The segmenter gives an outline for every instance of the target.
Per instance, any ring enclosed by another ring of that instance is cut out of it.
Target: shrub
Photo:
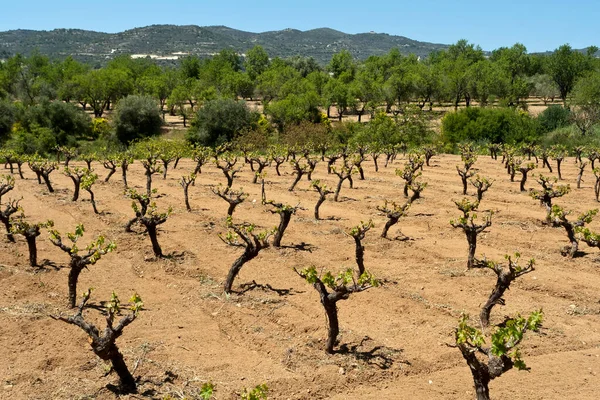
[[[218,99],[205,102],[204,106],[198,110],[189,130],[186,136],[188,141],[194,144],[200,144],[213,147],[233,140],[236,135],[247,129],[251,129],[258,121],[258,113],[249,110],[245,103],[229,99]]]
[[[499,143],[518,143],[537,139],[537,122],[527,114],[510,108],[480,108],[468,107],[453,113],[448,113],[442,120],[442,140],[451,147],[459,143],[467,141]]]
[[[14,106],[11,102],[5,101],[0,101],[0,143],[7,139],[16,120],[16,111]]]
[[[50,129],[57,145],[63,145],[73,143],[75,139],[87,139],[92,137],[92,121],[89,115],[74,105],[69,103],[44,101],[36,105],[25,109],[21,119],[21,124],[24,129],[29,132],[34,132],[36,127],[46,128]]]
[[[553,131],[559,128],[565,127],[570,125],[571,114],[570,110],[560,105],[551,105],[538,115],[537,119],[539,127],[541,133],[545,133]]]
[[[119,141],[123,143],[129,143],[132,141],[158,135],[162,124],[162,120],[159,108],[154,99],[149,96],[143,96],[131,95],[122,99],[117,103],[114,121],[116,135]]]

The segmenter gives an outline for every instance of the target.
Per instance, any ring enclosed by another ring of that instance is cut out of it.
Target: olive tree
[[[155,100],[149,96],[130,95],[120,100],[117,104],[115,114],[113,120],[116,136],[121,143],[130,143],[135,140],[138,140],[159,135],[162,124],[162,120],[160,110]]]

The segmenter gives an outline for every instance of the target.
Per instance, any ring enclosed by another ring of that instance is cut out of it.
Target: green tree
[[[578,78],[582,76],[585,71],[590,67],[585,55],[571,48],[570,44],[564,44],[557,49],[546,59],[546,68],[547,72],[552,78],[558,87],[560,93],[560,97],[563,101],[564,106],[567,107],[567,97],[573,89]]]
[[[144,94],[150,95],[159,101],[161,113],[163,111],[170,94],[172,93],[178,82],[177,72],[173,69],[168,68],[157,74],[147,75],[142,78],[141,86],[142,85]]]
[[[91,71],[84,75],[79,75],[76,81],[77,85],[78,101],[91,105],[95,118],[102,117],[104,110],[109,108],[111,103],[128,94],[133,91],[133,83],[126,71],[121,69],[105,69]]]
[[[45,100],[37,104],[27,108],[21,116],[21,126],[28,131],[32,133],[35,128],[48,128],[52,131],[57,145],[71,144],[76,139],[89,139],[92,133],[91,130],[92,120],[86,113],[72,104],[65,103],[58,101],[51,101]]]
[[[168,106],[171,111],[172,115],[178,115],[183,118],[183,123],[184,127],[187,127],[187,120],[192,109],[187,107],[188,98],[190,97],[188,88],[184,85],[178,85],[173,89],[168,98]]]
[[[341,50],[341,51],[333,55],[330,62],[326,68],[328,72],[332,73],[333,78],[339,78],[345,75],[348,82],[353,79],[356,72],[357,67],[352,55],[348,50]]]
[[[246,72],[252,81],[255,81],[268,67],[270,63],[268,54],[261,45],[256,45],[247,52],[244,64]]]
[[[183,79],[198,79],[200,75],[201,64],[200,59],[196,56],[188,56],[181,59],[180,64],[180,72]]]
[[[442,140],[448,144],[453,145],[463,142],[471,141],[478,142],[507,143],[511,144],[531,141],[537,138],[538,130],[537,121],[524,112],[518,111],[511,108],[466,108],[453,113],[446,114],[442,120]]]
[[[544,133],[550,132],[563,127],[568,126],[571,122],[571,111],[561,105],[551,105],[538,115],[537,119],[541,132]]]
[[[312,73],[319,72],[323,72],[321,67],[313,57],[305,57],[298,55],[296,55],[289,58],[284,59],[286,63],[291,66],[299,72],[302,77],[306,77]]]
[[[89,70],[90,67],[73,59],[72,56],[69,56],[56,66],[59,79],[57,90],[57,98],[67,102],[77,98],[77,82],[78,76],[83,75]]]
[[[0,143],[3,143],[9,136],[14,123],[16,120],[16,109],[12,102],[0,100]]]
[[[358,115],[358,122],[361,122],[362,116],[366,109],[370,110],[370,114],[373,115],[376,109],[383,98],[382,88],[383,84],[383,80],[378,80],[371,70],[362,67],[357,74],[355,79],[352,83],[350,89],[351,95],[358,100],[354,105],[355,111]]]
[[[594,71],[579,79],[574,88],[571,102],[574,107],[572,109],[572,119],[575,124],[580,130],[583,135],[590,131],[590,129],[600,121],[600,72]]]
[[[281,100],[275,101],[269,104],[265,108],[265,114],[269,116],[280,132],[284,132],[289,125],[298,124],[303,121],[309,121],[315,123],[320,122],[320,112],[318,108],[320,103],[318,95],[314,92],[309,92],[301,95],[292,94]]]
[[[483,52],[480,47],[467,43],[469,42],[461,38],[457,43],[450,46],[446,52],[441,53],[440,61],[440,65],[445,75],[445,80],[444,84],[447,95],[454,101],[455,110],[464,97],[467,107],[470,106],[471,96],[469,89],[471,77],[470,67],[474,64],[484,59]]]
[[[116,113],[114,119],[114,123],[117,139],[123,143],[129,143],[135,140],[158,135],[162,124],[162,120],[159,108],[153,98],[148,96],[143,96],[131,95],[119,101],[116,108]]]
[[[208,101],[198,111],[185,138],[193,144],[200,144],[208,146],[216,146],[225,142],[232,141],[237,134],[246,129],[252,128],[258,121],[258,114],[248,109],[244,102],[231,99],[218,99]]]
[[[295,69],[279,59],[274,59],[271,64],[256,80],[256,93],[262,98],[263,103],[267,104],[274,99],[283,97],[281,91],[285,84],[291,81],[296,81],[300,78],[300,74]]]
[[[560,93],[557,86],[552,77],[546,74],[537,74],[529,78],[531,91],[530,94],[538,97],[543,101],[545,105],[549,102],[553,102],[555,98],[559,97]]]
[[[354,106],[356,100],[350,90],[350,86],[341,79],[332,79],[325,85],[325,97],[327,109],[327,116],[330,117],[330,107],[335,105],[337,112],[337,118],[341,123],[343,115],[349,108]]]

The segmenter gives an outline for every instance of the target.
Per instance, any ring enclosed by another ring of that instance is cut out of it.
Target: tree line
[[[71,145],[111,135],[114,142],[125,143],[159,133],[160,114],[180,115],[186,128],[191,121],[189,140],[207,145],[217,145],[231,140],[245,130],[258,130],[272,139],[278,140],[302,124],[327,124],[346,115],[354,115],[360,123],[366,114],[376,123],[367,135],[387,141],[396,141],[406,130],[416,138],[424,138],[436,104],[463,106],[471,110],[449,117],[442,127],[442,140],[453,144],[465,140],[503,142],[529,140],[566,124],[575,124],[584,136],[600,119],[600,63],[593,55],[598,49],[590,46],[585,54],[564,44],[549,55],[529,54],[522,44],[500,48],[487,55],[480,47],[461,39],[446,50],[433,52],[423,60],[414,55],[402,56],[397,48],[382,56],[373,56],[357,62],[347,50],[334,54],[326,66],[320,66],[313,58],[272,59],[261,46],[256,46],[243,56],[227,49],[206,60],[191,55],[183,58],[177,67],[160,67],[149,59],[135,59],[125,55],[114,58],[105,67],[97,69],[68,57],[63,60],[54,60],[35,52],[28,57],[15,55],[0,63],[0,142],[13,141],[26,152],[45,151],[57,145]],[[563,107],[555,107],[534,124],[528,116],[515,111],[527,107],[526,98],[536,96],[546,104],[561,99]],[[102,117],[120,100],[127,100],[112,127]],[[337,138],[342,141],[364,129],[338,125]],[[258,100],[262,105],[262,113],[253,112],[243,100]],[[82,109],[93,112],[95,119],[91,119]],[[475,125],[464,132],[464,127],[473,121]]]

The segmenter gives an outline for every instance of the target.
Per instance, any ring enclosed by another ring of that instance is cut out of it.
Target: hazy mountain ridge
[[[347,48],[357,59],[365,59],[370,56],[384,54],[393,48],[399,48],[403,54],[413,53],[423,57],[435,50],[446,49],[447,45],[416,41],[405,37],[379,33],[348,34],[328,28],[322,28],[305,31],[290,29],[255,33],[238,30],[224,26],[213,26],[203,27],[192,25],[181,26],[169,25],[153,25],[128,30],[114,34],[76,29],[56,29],[51,31],[19,30],[0,32],[0,55],[29,54],[36,49],[49,56],[61,58],[70,55],[83,60],[100,62],[117,54],[149,54],[162,57],[171,56],[175,53],[187,53],[202,56],[208,56],[228,47],[242,54],[257,44],[263,46],[270,56],[288,57],[297,55],[314,57],[319,63],[327,63],[333,54]]]

